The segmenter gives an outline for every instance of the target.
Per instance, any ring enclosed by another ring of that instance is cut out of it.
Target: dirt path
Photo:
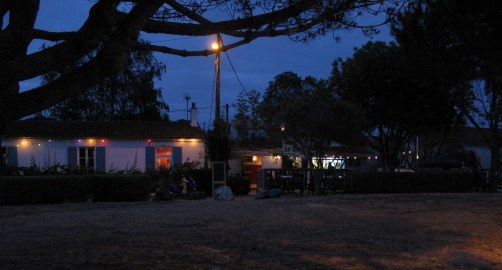
[[[93,203],[8,207],[0,207],[0,269],[502,269],[502,194],[408,194],[404,195],[337,195],[322,197],[285,197],[278,199],[260,200],[241,198],[228,202],[218,202],[211,199],[191,201],[126,203]]]

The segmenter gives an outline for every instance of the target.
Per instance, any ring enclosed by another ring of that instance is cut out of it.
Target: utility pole
[[[226,133],[229,137],[230,133],[229,117],[229,104],[227,104],[225,105],[226,113]]]
[[[184,97],[186,101],[186,105],[187,121],[190,120],[189,117],[189,111],[190,113],[188,105],[189,101],[192,98],[187,94],[185,94]]]
[[[220,54],[222,46],[222,42],[221,35],[217,33],[217,38],[216,45],[213,45],[213,48],[216,48],[217,50],[215,62],[215,71],[216,75],[215,84],[215,107],[216,105],[215,112],[215,121],[219,120],[221,116],[220,113]]]

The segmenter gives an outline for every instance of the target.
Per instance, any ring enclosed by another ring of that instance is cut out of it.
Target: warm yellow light
[[[93,143],[94,141],[94,139],[89,139],[89,143]]]
[[[198,139],[193,139],[195,138],[190,139],[184,138],[180,138],[182,139],[177,139],[178,142],[190,142],[195,143],[199,141]]]
[[[252,159],[253,162],[256,162],[257,158],[257,156],[253,156]]]
[[[211,48],[214,50],[218,50],[220,47],[218,43],[217,42],[213,42],[211,45]]]

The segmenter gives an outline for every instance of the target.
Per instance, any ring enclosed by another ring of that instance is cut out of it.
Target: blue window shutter
[[[146,169],[155,169],[155,147],[146,147],[145,152],[145,161]]]
[[[172,159],[173,165],[182,165],[182,148],[180,147],[173,147],[172,154]]]
[[[67,156],[67,166],[70,168],[77,168],[78,166],[78,160],[77,151],[77,147],[68,147]]]
[[[7,152],[7,159],[6,157],[7,164],[12,166],[16,166],[18,165],[17,152],[17,147],[13,146],[9,146],[6,148]]]
[[[96,165],[96,171],[100,172],[104,172],[106,171],[105,156],[105,147],[96,147],[96,161],[95,159]]]

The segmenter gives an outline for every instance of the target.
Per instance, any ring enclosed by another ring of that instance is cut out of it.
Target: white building
[[[81,169],[85,167],[89,170],[103,172],[136,168],[143,171],[149,168],[168,167],[188,161],[198,161],[203,164],[205,155],[204,138],[204,131],[197,125],[196,116],[194,121],[160,122],[132,121],[106,121],[102,122],[31,120],[12,123],[2,135],[2,149],[6,155],[6,164],[22,167],[27,167],[34,163],[38,166],[46,168],[58,164],[65,165],[69,167]]]

